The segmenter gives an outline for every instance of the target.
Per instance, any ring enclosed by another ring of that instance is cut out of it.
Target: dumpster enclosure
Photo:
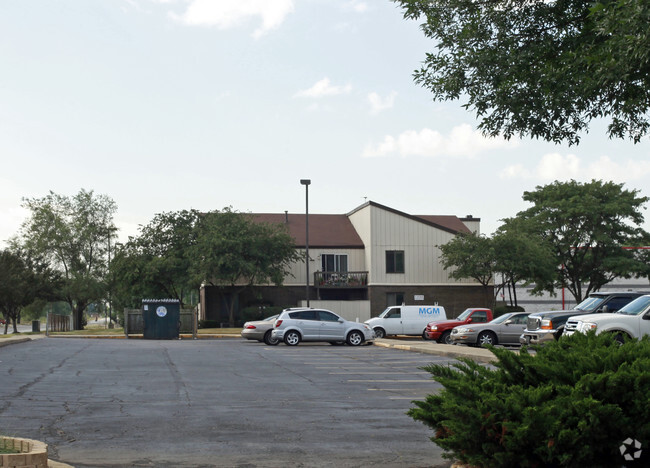
[[[146,339],[178,339],[180,335],[180,304],[178,300],[174,299],[144,299],[142,302],[143,336]]]

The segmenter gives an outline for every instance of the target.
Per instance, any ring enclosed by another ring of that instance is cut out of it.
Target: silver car
[[[346,343],[352,346],[357,346],[365,342],[374,343],[374,333],[370,326],[366,324],[346,320],[331,311],[320,309],[302,308],[300,309],[287,309],[280,314],[276,321],[271,335],[273,339],[282,340],[287,346],[296,346],[302,341],[320,341],[334,343]]]
[[[530,313],[526,312],[515,312],[504,314],[487,323],[477,324],[469,324],[456,327],[452,329],[450,337],[452,344],[467,344],[472,346],[489,344],[493,345],[500,344],[514,344],[519,345],[519,338],[526,326],[527,318]]]
[[[279,317],[279,313],[259,321],[251,321],[245,323],[241,332],[241,336],[249,340],[255,340],[266,343],[268,345],[276,345],[280,342],[271,338],[272,331],[275,320]]]

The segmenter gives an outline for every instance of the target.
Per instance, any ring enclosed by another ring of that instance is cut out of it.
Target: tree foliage
[[[628,464],[618,449],[627,438],[638,440],[644,448],[650,445],[650,407],[647,403],[650,381],[647,374],[650,363],[650,339],[632,340],[619,346],[609,334],[592,335],[579,334],[550,343],[531,354],[524,347],[519,354],[504,349],[490,348],[497,359],[493,370],[465,358],[455,365],[432,365],[425,368],[444,388],[440,393],[427,396],[425,401],[415,401],[409,415],[434,429],[433,441],[447,452],[444,456],[479,467],[538,467],[542,466],[575,467],[649,466],[650,452],[635,464]]]
[[[191,290],[197,290],[200,284],[193,277],[191,267],[193,260],[190,250],[196,241],[197,229],[201,216],[197,210],[183,210],[157,214],[147,225],[140,227],[139,235],[129,238],[128,242],[118,247],[111,263],[112,288],[117,307],[139,307],[143,298],[168,298],[180,300],[181,307],[187,306]]]
[[[44,264],[26,256],[25,252],[8,250],[0,251],[0,311],[6,321],[4,333],[7,334],[8,328],[11,322],[13,328],[13,332],[17,334],[17,320],[22,310],[38,299],[54,299],[56,289],[60,280],[59,276]]]
[[[196,280],[219,287],[224,293],[228,292],[230,299],[228,303],[230,325],[234,326],[234,308],[239,294],[253,285],[273,284],[280,285],[288,272],[290,264],[299,258],[294,245],[294,241],[284,225],[257,222],[251,215],[234,211],[230,208],[225,208],[221,211],[215,211],[205,214],[200,226],[195,244],[192,248],[194,261],[193,267]]]
[[[490,285],[493,281],[495,272],[495,258],[491,239],[484,236],[473,234],[460,234],[456,236],[450,241],[445,244],[438,246],[441,251],[441,263],[445,269],[451,269],[449,274],[451,278],[460,279],[467,278],[471,278],[483,285],[486,304],[492,305],[492,298],[488,291]]]
[[[464,107],[474,112],[481,121],[479,127],[486,135],[522,135],[558,142],[579,143],[581,132],[587,131],[592,119],[609,118],[608,133],[610,137],[629,138],[637,142],[647,134],[650,126],[648,115],[650,105],[650,3],[646,0],[495,0],[483,1],[461,0],[393,0],[402,7],[405,18],[423,21],[421,27],[425,35],[435,41],[436,52],[427,54],[424,64],[414,75],[417,83],[431,90],[436,100],[467,99]]]
[[[13,240],[13,245],[25,250],[29,256],[43,259],[62,275],[61,297],[70,305],[74,315],[75,329],[82,329],[83,312],[89,304],[105,298],[107,289],[106,280],[109,243],[115,236],[116,228],[113,222],[113,215],[117,209],[113,200],[104,195],[96,195],[91,191],[81,190],[75,196],[69,197],[51,192],[43,198],[23,199],[23,206],[30,211],[30,216],[22,225],[18,237]]]
[[[569,182],[557,182],[544,186],[538,186],[535,191],[525,192],[523,198],[534,206],[517,214],[516,220],[505,220],[512,223],[516,221],[541,237],[552,250],[553,259],[558,268],[553,278],[534,275],[537,289],[550,290],[566,286],[578,303],[587,295],[618,277],[628,277],[646,272],[647,267],[632,250],[628,250],[623,247],[643,245],[649,234],[639,227],[643,222],[642,208],[649,198],[638,196],[638,190],[625,190],[621,184],[593,180],[589,183]]]

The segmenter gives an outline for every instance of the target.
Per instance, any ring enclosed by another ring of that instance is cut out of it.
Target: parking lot
[[[248,466],[392,466],[413,467],[448,466],[438,447],[429,440],[433,431],[404,414],[415,401],[440,388],[421,367],[433,362],[452,362],[447,358],[373,346],[334,346],[324,343],[272,347],[239,339],[165,341],[52,338],[0,348],[0,389],[4,398],[0,404],[0,428],[5,434],[42,440],[50,445],[50,458],[80,467],[155,466]]]

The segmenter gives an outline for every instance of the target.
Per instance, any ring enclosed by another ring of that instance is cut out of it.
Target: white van
[[[374,330],[376,338],[382,338],[388,335],[414,335],[423,336],[425,328],[429,322],[434,321],[446,320],[446,313],[444,307],[436,305],[421,305],[417,306],[411,305],[404,305],[400,306],[390,306],[377,317],[364,321]]]

